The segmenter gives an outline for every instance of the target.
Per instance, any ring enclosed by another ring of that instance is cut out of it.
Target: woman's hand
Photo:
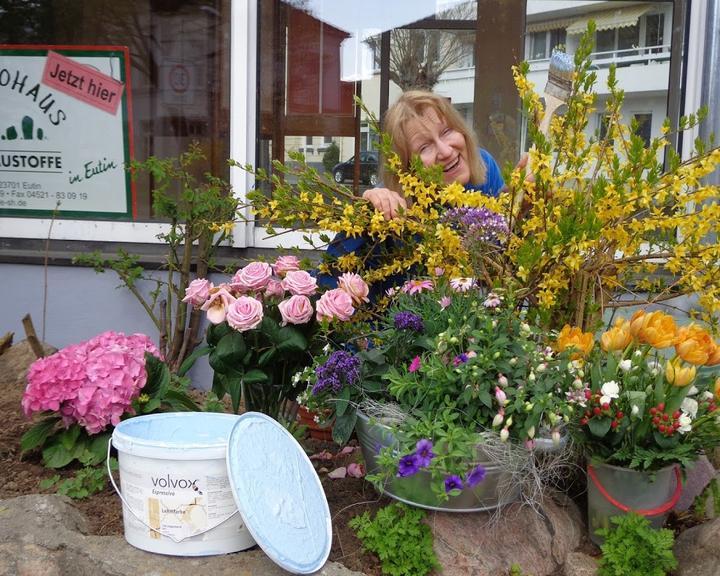
[[[376,210],[381,211],[386,220],[390,220],[396,218],[399,214],[401,210],[407,209],[407,203],[404,197],[397,192],[386,188],[374,188],[366,190],[363,194],[362,197],[370,202]]]

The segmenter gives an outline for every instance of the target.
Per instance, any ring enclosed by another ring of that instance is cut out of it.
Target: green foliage
[[[182,363],[199,343],[198,332],[202,313],[196,310],[188,311],[188,306],[182,302],[194,268],[199,278],[207,276],[215,249],[229,234],[238,204],[227,182],[207,172],[199,176],[206,159],[199,144],[193,142],[187,151],[174,158],[160,159],[152,156],[143,162],[135,161],[129,166],[134,178],[143,173],[151,177],[154,185],[152,206],[155,217],[168,221],[167,231],[157,235],[167,246],[162,273],[149,275],[141,265],[139,257],[120,249],[115,257],[107,257],[98,251],[73,258],[74,263],[92,267],[98,272],[113,270],[119,277],[124,287],[131,291],[155,325],[160,335],[159,348],[172,372],[176,372],[184,365],[184,372],[190,367]],[[137,287],[138,281],[147,282],[154,287],[148,297]]]
[[[526,574],[525,574],[519,564],[513,563],[515,564],[512,564],[509,572],[509,576],[531,576]]]
[[[324,167],[327,172],[330,172],[335,165],[339,163],[340,155],[339,146],[333,141],[326,149],[323,155],[322,161]]]
[[[107,472],[105,466],[87,466],[77,471],[74,476],[64,479],[57,475],[40,482],[40,489],[45,490],[54,488],[56,492],[74,499],[83,499],[104,490],[107,485]],[[118,464],[116,458],[111,458],[110,463],[111,470],[118,470]]]
[[[599,566],[598,576],[664,576],[678,565],[672,551],[674,539],[673,532],[666,529],[654,530],[646,518],[637,514],[630,513],[622,516],[613,517],[611,521],[616,527],[609,529],[601,529],[596,532],[606,540],[601,547],[602,555]]]
[[[703,521],[708,518],[717,518],[720,514],[720,484],[716,478],[713,478],[703,490],[701,494],[697,496],[693,504],[693,514],[696,520]]]
[[[440,566],[432,546],[432,534],[430,528],[423,521],[426,512],[416,508],[412,508],[400,503],[394,503],[377,511],[375,517],[371,519],[369,511],[349,521],[349,526],[355,531],[362,542],[364,549],[376,554],[382,563],[382,573],[393,576],[424,576]]]

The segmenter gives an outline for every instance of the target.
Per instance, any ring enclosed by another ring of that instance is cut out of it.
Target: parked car
[[[378,157],[376,153],[366,151],[360,153],[360,180],[364,183],[376,186],[378,182]],[[334,166],[332,170],[334,180],[338,183],[353,179],[355,159],[354,156],[349,159]]]

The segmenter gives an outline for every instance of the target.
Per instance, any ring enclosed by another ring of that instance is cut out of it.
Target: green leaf
[[[63,446],[59,441],[47,447],[43,451],[43,461],[45,465],[50,468],[60,468],[65,466],[71,462],[75,457],[75,449],[69,450]]]
[[[107,453],[108,443],[111,437],[111,432],[105,432],[91,437],[86,449],[85,453],[88,457],[81,458],[81,462],[86,465],[94,466],[104,461],[107,457]]]
[[[304,352],[308,347],[308,342],[304,335],[297,329],[289,326],[285,326],[278,331],[277,338],[278,342],[277,347],[278,351],[283,352]]]
[[[210,353],[212,347],[206,346],[196,348],[183,362],[177,372],[177,376],[184,376],[190,369],[193,366],[197,359],[201,357]]]
[[[239,411],[240,402],[242,393],[242,377],[238,375],[234,375],[226,378],[225,381],[228,393],[230,394],[233,410],[237,414]]]
[[[357,414],[356,410],[352,409],[340,416],[336,416],[335,422],[333,426],[332,436],[334,441],[339,444],[342,445],[346,444],[350,437],[354,429],[357,418]]]
[[[228,372],[228,370],[241,365],[243,358],[246,353],[246,346],[243,335],[239,332],[231,331],[221,338],[216,347],[210,354],[209,361],[214,370],[224,373]]]
[[[274,347],[269,349],[262,353],[258,359],[258,365],[263,366],[267,365],[274,357],[276,355],[277,349]]]
[[[588,422],[588,426],[591,432],[594,436],[602,438],[607,434],[611,427],[612,419],[608,417],[598,418],[593,416]]]
[[[210,324],[207,329],[206,335],[206,339],[207,343],[211,346],[216,346],[223,337],[228,334],[233,332],[233,329],[225,322],[216,325],[214,324]]]
[[[184,410],[197,412],[202,410],[185,392],[177,390],[169,389],[165,395],[164,401],[168,404],[175,410],[181,411]]]
[[[344,386],[341,390],[336,401],[335,408],[336,417],[342,416],[346,411],[349,405],[350,395],[351,397],[351,391],[349,386]]]
[[[48,437],[53,433],[55,426],[61,419],[59,416],[51,416],[44,419],[34,425],[27,431],[23,435],[20,442],[21,451],[24,452],[35,448],[44,444]]]
[[[259,369],[251,369],[242,375],[242,380],[247,384],[258,383],[263,382],[267,382],[269,379],[268,375],[263,371]]]
[[[76,424],[74,424],[67,429],[62,431],[58,436],[59,442],[68,450],[73,450],[80,436],[82,430],[80,426]]]

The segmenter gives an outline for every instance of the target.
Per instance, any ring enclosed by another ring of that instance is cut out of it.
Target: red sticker
[[[121,100],[124,84],[95,69],[77,62],[56,52],[48,51],[46,63],[43,73],[42,82],[49,86],[114,115],[116,113]]]

